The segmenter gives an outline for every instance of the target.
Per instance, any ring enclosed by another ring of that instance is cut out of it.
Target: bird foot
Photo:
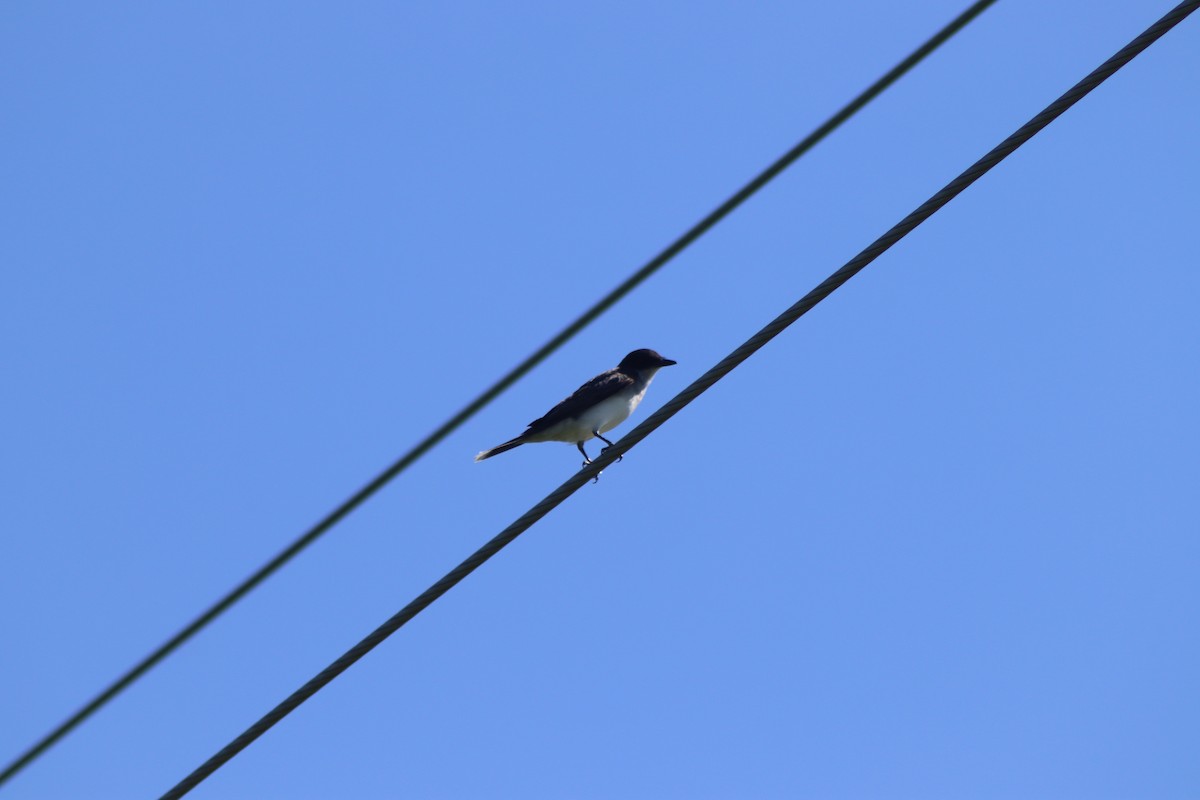
[[[623,455],[619,455],[615,463],[620,463],[623,459]],[[608,446],[601,449],[601,454],[608,450],[612,446]]]

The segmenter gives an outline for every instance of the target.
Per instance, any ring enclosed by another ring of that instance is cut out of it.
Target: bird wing
[[[608,398],[617,392],[634,384],[633,378],[617,369],[613,369],[599,375],[584,384],[571,395],[552,408],[546,415],[528,424],[531,431],[543,430],[557,423],[577,416],[585,410]]]

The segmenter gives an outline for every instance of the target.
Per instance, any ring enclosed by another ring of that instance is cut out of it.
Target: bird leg
[[[582,466],[583,468],[589,465],[593,462],[588,456],[583,446],[583,442],[577,442],[577,447],[584,457],[584,462]],[[598,483],[600,474],[599,472],[594,476],[593,483]]]
[[[593,430],[592,432],[594,436],[607,444],[607,447],[601,449],[602,454],[606,450],[613,446],[613,443],[609,440],[601,435],[598,430]],[[619,462],[623,460],[623,455],[617,457],[617,461]]]

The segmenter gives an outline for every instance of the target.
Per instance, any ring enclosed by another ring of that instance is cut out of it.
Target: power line
[[[997,0],[978,0],[967,9],[685,233],[419,443],[177,633],[143,659],[0,772],[0,786],[245,596],[477,413],[771,181],[990,6]]]
[[[902,220],[644,421],[505,529],[217,753],[169,791],[160,800],[177,800],[234,756],[524,532],[599,473],[810,310],[1000,162],[1199,7],[1200,0],[1185,0]]]

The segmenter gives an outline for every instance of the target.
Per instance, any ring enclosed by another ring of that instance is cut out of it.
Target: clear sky
[[[1185,798],[1200,792],[1200,469],[1199,376],[1200,18],[1192,17],[501,554],[204,783],[194,798]],[[0,452],[0,762],[9,760],[315,522],[965,7],[967,3],[275,3],[7,3],[0,31],[0,354],[4,439]],[[1002,0],[936,55],[243,602],[9,784],[6,799],[156,797],[569,476],[580,463],[571,445],[531,445],[477,465],[473,454],[513,436],[586,379],[643,346],[680,362],[658,376],[632,427],[1164,13],[1165,2]]]

